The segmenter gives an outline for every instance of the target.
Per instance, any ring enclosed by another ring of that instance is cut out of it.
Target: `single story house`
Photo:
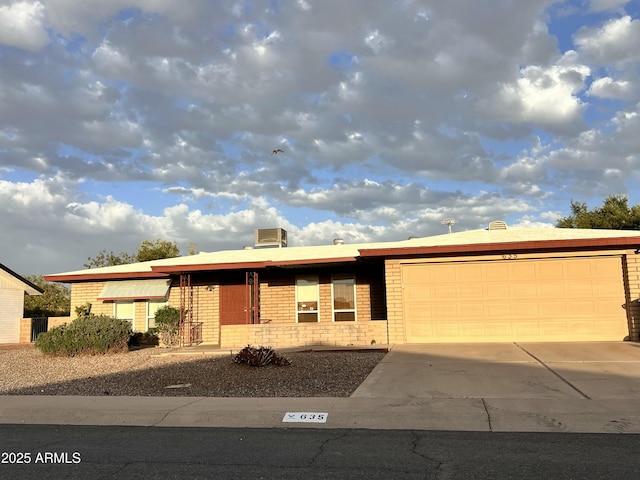
[[[394,242],[349,244],[336,240],[333,245],[286,247],[286,231],[279,229],[256,230],[256,246],[168,259],[47,275],[46,280],[71,283],[71,308],[89,302],[93,311],[131,320],[135,330],[144,331],[153,326],[154,311],[167,303],[181,309],[183,345],[204,342],[227,348],[250,344],[277,347],[313,345],[356,345],[449,342],[471,342],[640,340],[640,231],[539,228],[509,228],[502,222],[492,222],[488,228]],[[265,230],[275,242],[262,244]]]
[[[41,288],[19,275],[4,265],[0,263],[0,305],[2,308],[0,314],[0,343],[19,343],[22,341],[30,341],[30,339],[20,339],[21,323],[24,313],[24,299],[25,295],[40,295],[44,292]]]

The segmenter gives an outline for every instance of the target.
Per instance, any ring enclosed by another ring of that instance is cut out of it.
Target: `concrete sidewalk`
[[[620,342],[599,343],[539,344],[396,345],[350,398],[259,398],[6,396],[0,397],[0,423],[102,425],[284,428],[366,428],[434,430],[626,433],[640,433],[640,345]],[[327,413],[326,423],[283,422],[285,415],[292,412]]]
[[[612,400],[608,401],[541,399],[484,399],[480,398],[428,399],[322,398],[251,398],[159,397],[89,397],[5,396],[0,399],[0,423],[23,424],[124,425],[129,426],[196,427],[304,428],[344,428],[482,431],[625,433],[640,433],[640,419],[637,400]],[[328,413],[326,423],[283,423],[286,412],[305,412]]]

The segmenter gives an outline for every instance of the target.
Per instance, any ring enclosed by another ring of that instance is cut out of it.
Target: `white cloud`
[[[640,50],[638,46],[640,42],[640,19],[632,19],[629,15],[610,20],[602,28],[586,27],[579,30],[575,36],[574,42],[579,49],[580,55],[591,61],[601,64],[632,62],[640,62]]]
[[[637,88],[631,81],[625,80],[620,80],[616,81],[609,77],[605,77],[594,80],[586,94],[604,98],[618,99],[625,100],[630,100],[637,97]]]
[[[0,97],[0,201],[13,209],[0,211],[1,246],[29,245],[17,253],[25,266],[37,258],[40,271],[77,269],[87,257],[106,247],[117,252],[135,250],[141,239],[162,236],[181,242],[196,241],[202,249],[235,248],[250,242],[256,225],[287,227],[293,244],[328,243],[337,235],[348,241],[389,240],[445,232],[440,220],[454,216],[457,229],[478,228],[495,219],[548,223],[544,212],[562,212],[572,199],[615,193],[634,193],[640,181],[637,54],[637,14],[622,1],[596,2],[574,2],[575,18],[554,24],[560,11],[547,0],[497,2],[488,10],[483,2],[333,0],[281,3],[191,0],[188,8],[174,0],[43,0],[39,3],[1,1],[6,15],[24,19],[21,32],[0,28],[0,33],[24,44],[20,49],[1,45]],[[566,26],[589,20],[578,33]],[[271,151],[279,145],[286,153],[272,156]]]
[[[22,1],[0,6],[0,44],[17,47],[28,50],[39,50],[49,43],[48,35],[45,29],[44,16],[45,18],[45,7],[40,1],[33,2]]]
[[[585,80],[590,74],[590,69],[583,65],[560,65],[545,68],[538,66],[528,66],[523,68],[520,73],[520,77],[514,82],[503,84],[491,101],[483,100],[479,101],[479,108],[490,112],[497,118],[503,121],[516,122],[529,122],[537,124],[546,129],[553,132],[561,132],[574,131],[581,126],[584,106],[576,94],[584,88]]]

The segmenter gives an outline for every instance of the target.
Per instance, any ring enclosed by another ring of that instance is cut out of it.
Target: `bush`
[[[116,319],[105,315],[90,315],[77,318],[69,324],[62,325],[40,334],[36,340],[35,345],[43,354],[73,356],[83,354],[98,354],[128,351],[128,342],[132,334],[131,325],[128,321]]]
[[[291,364],[291,361],[287,358],[280,355],[271,348],[260,346],[258,349],[249,345],[233,356],[233,361],[240,364],[245,363],[251,366],[255,366],[259,367],[271,364],[279,366],[287,366]]]
[[[166,305],[158,309],[155,314],[155,323],[159,338],[162,343],[167,346],[176,346],[179,342],[180,315],[180,311],[178,308]]]

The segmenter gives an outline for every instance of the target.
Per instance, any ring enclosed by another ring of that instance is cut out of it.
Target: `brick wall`
[[[103,289],[105,282],[89,282],[87,283],[73,283],[71,289],[71,305],[70,310],[72,318],[76,317],[75,311],[76,307],[89,303],[92,305],[90,312],[96,314],[113,315],[113,304],[95,300]]]
[[[19,343],[31,343],[31,327],[32,323],[31,318],[22,318],[20,321],[20,338]],[[62,317],[48,317],[48,329],[64,324],[69,323],[73,319],[69,316],[64,316]]]
[[[401,267],[400,260],[385,260],[385,267],[386,298],[387,308],[387,314],[389,337],[389,343],[405,343],[405,332],[403,310]]]
[[[209,282],[207,283],[192,283],[192,297],[193,301],[192,308],[193,312],[191,317],[193,322],[202,322],[202,339],[203,343],[219,344],[219,284],[215,282]],[[177,282],[171,288],[169,296],[169,304],[180,309],[180,288]],[[188,301],[186,307],[188,309]]]
[[[271,324],[222,326],[222,348],[241,348],[249,344],[256,346],[269,346],[274,348],[312,346],[368,346],[372,344],[387,344],[387,321],[378,321],[300,324],[284,325]]]
[[[627,307],[627,314],[629,322],[630,334],[630,339],[634,341],[640,341],[640,255],[631,250],[626,254],[626,284],[628,295],[626,307]]]
[[[31,318],[23,318],[20,320],[19,333],[19,343],[31,343],[31,325],[32,323]]]
[[[20,319],[22,318],[24,309],[24,289],[16,288],[12,288],[5,286],[0,286],[0,304],[2,307],[2,313],[0,317],[0,343],[16,343],[20,341]]]
[[[269,322],[272,324],[290,324],[296,322],[295,288],[295,280],[291,277],[277,277],[264,275],[260,277],[260,312],[261,322]]]
[[[267,322],[280,325],[287,324],[293,324],[297,322],[295,301],[296,297],[295,284],[295,274],[284,276],[261,276],[260,281],[260,300],[261,322]],[[382,278],[376,279],[366,273],[356,273],[356,309],[358,321],[368,321],[372,319],[386,319],[386,313],[384,291],[384,284]],[[319,323],[333,323],[332,286],[332,277],[330,273],[319,275]],[[312,275],[312,273],[303,272],[304,275]],[[372,298],[375,292],[376,298]]]

